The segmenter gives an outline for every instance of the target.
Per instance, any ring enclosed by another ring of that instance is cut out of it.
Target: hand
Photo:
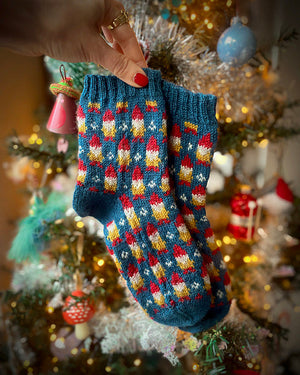
[[[47,55],[56,59],[69,62],[93,62],[101,65],[125,82],[135,87],[146,85],[148,81],[142,68],[147,66],[133,30],[127,23],[117,27],[113,31],[107,28],[125,7],[117,0],[43,0],[0,0],[0,46],[6,47],[15,52],[30,56]],[[100,36],[101,27],[107,40],[111,46]]]

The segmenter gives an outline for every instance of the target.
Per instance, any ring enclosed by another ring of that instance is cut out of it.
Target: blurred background
[[[49,84],[53,82],[53,78],[45,65],[43,57],[27,57],[14,54],[4,49],[0,49],[0,124],[0,157],[1,179],[0,190],[0,292],[10,288],[15,268],[15,262],[7,260],[7,254],[11,246],[12,241],[18,232],[18,222],[28,214],[28,202],[30,198],[25,185],[15,184],[10,176],[16,172],[10,170],[10,158],[7,151],[8,137],[13,136],[15,130],[20,137],[27,137],[34,132],[35,126],[45,127],[55,99],[49,91]],[[247,18],[247,26],[251,28],[256,38],[258,50],[265,51],[271,62],[273,70],[276,74],[267,78],[276,81],[276,87],[282,87],[282,95],[286,95],[291,102],[300,100],[300,43],[299,34],[284,44],[284,48],[278,48],[277,42],[282,30],[294,30],[300,32],[299,20],[300,4],[298,0],[240,0],[236,3],[237,15]],[[273,142],[269,140],[263,147],[247,148],[240,157],[240,168],[238,175],[251,176],[255,181],[256,186],[261,188],[270,182],[276,176],[281,176],[291,189],[295,197],[300,196],[300,158],[299,135]],[[284,344],[283,353],[287,352],[286,359],[292,361],[293,352],[298,353],[299,344],[298,337],[299,328],[300,294],[296,287],[289,285],[287,299],[275,299],[273,316],[291,330],[288,342]],[[165,1],[154,2],[161,11],[163,18],[167,19],[166,12],[183,5],[199,7],[204,2],[199,0],[187,2]],[[287,128],[294,127],[300,129],[300,105],[285,109],[287,115],[280,124]],[[223,212],[227,215],[229,210],[219,211],[220,206],[213,206],[208,212],[208,218],[215,222],[216,228],[223,225],[217,217]],[[300,373],[299,362],[293,365],[277,368],[276,375],[294,374]],[[274,366],[266,364],[261,374],[268,375],[275,374]],[[299,246],[293,254],[295,264],[299,263]],[[285,305],[288,299],[295,301],[285,311]],[[185,374],[195,373],[195,370],[186,370]],[[224,24],[223,30],[230,25],[228,20]],[[299,238],[300,234],[294,232],[294,237]],[[246,251],[243,243],[240,251]],[[268,258],[273,252],[266,252]],[[276,247],[272,241],[269,246]],[[231,253],[226,253],[230,260]],[[218,195],[213,195],[216,200]]]

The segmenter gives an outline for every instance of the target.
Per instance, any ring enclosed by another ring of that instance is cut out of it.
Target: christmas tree
[[[217,265],[200,245],[198,254],[204,258],[208,275],[202,272],[201,281],[208,292],[210,282],[222,283],[224,293],[218,288],[212,294],[211,309],[226,295],[231,302],[229,313],[207,328],[190,332],[173,325],[161,324],[148,316],[127,287],[120,258],[106,245],[104,224],[91,216],[80,215],[72,207],[73,191],[85,183],[87,165],[79,157],[84,151],[78,139],[86,138],[87,122],[81,106],[77,107],[77,124],[70,123],[66,126],[68,135],[57,134],[57,115],[51,113],[47,131],[45,122],[34,126],[30,136],[13,135],[7,142],[12,158],[11,165],[7,169],[13,177],[22,171],[28,197],[28,215],[22,218],[8,255],[16,264],[11,288],[4,293],[1,300],[2,324],[1,333],[5,339],[1,347],[0,368],[4,374],[70,374],[73,370],[80,374],[280,374],[287,374],[295,353],[289,353],[285,365],[279,355],[290,336],[282,321],[287,311],[279,308],[281,301],[290,298],[290,308],[299,313],[299,307],[290,297],[290,292],[299,290],[297,283],[299,238],[299,200],[287,182],[280,166],[272,178],[265,180],[265,171],[257,168],[251,171],[246,167],[252,158],[265,158],[267,146],[299,134],[299,128],[289,116],[289,109],[298,106],[297,102],[290,100],[280,84],[279,53],[287,43],[298,37],[294,29],[280,33],[270,52],[260,48],[245,16],[235,2],[230,0],[149,2],[134,0],[123,4],[132,16],[131,21],[149,67],[160,71],[167,91],[172,82],[194,93],[217,96],[216,118],[218,122],[217,143],[205,133],[193,151],[196,163],[211,172],[207,187],[204,175],[199,172],[199,184],[192,191],[193,204],[202,214],[197,216],[198,221],[211,221],[204,232],[204,241],[214,254],[220,249],[224,260]],[[168,147],[169,160],[175,160],[169,172],[176,182],[176,155],[183,146],[179,143],[183,132],[192,138],[186,147],[190,150],[194,147],[191,140],[201,131],[193,122],[185,122],[183,130],[170,117],[161,130],[161,142],[146,137],[141,125],[147,117],[137,106],[132,112],[132,132],[136,143],[144,143],[145,150],[158,159],[149,158],[147,168],[155,171],[159,164],[158,151]],[[143,171],[136,166],[132,176],[133,204],[126,196],[122,198],[122,205],[130,226],[124,238],[138,264],[143,263],[146,257],[158,282],[151,284],[151,293],[157,306],[164,308],[165,300],[159,289],[166,272],[155,257],[147,255],[147,246],[139,247],[135,236],[141,229],[131,217],[136,198],[145,209]],[[64,105],[74,106],[82,91],[86,74],[109,76],[109,72],[91,63],[66,63],[45,57],[45,64],[53,79],[51,90],[57,96],[54,109],[61,105],[59,94],[65,93]],[[191,214],[184,192],[194,176],[188,172],[193,168],[191,158],[185,157],[177,167],[180,189],[174,191],[182,201],[182,214],[174,222],[182,241],[191,242],[192,225],[190,221]],[[98,102],[87,104],[89,112],[103,119],[103,135],[112,142],[115,135],[115,116],[128,113],[128,102],[118,102],[116,110],[102,113]],[[100,138],[89,138],[89,157],[94,168],[102,168],[102,158],[114,159],[114,155],[102,154]],[[183,248],[174,246],[174,257],[183,274],[194,273],[195,259],[190,259]],[[171,282],[180,302],[195,292],[190,288],[182,289],[183,278],[173,273]],[[112,163],[103,172],[107,190],[114,194],[118,172]],[[151,205],[162,207],[165,201],[154,194],[150,203],[154,216],[168,225],[168,209],[154,210]],[[164,254],[166,240],[157,242],[157,227],[148,225],[145,230],[158,254]],[[171,196],[167,168],[159,186],[166,196]],[[138,291],[144,292],[136,268],[132,267],[130,273]],[[131,160],[118,156],[120,173],[125,172]],[[117,227],[111,224],[110,243],[120,241]],[[146,112],[157,115],[156,103],[148,101]],[[125,139],[118,146],[119,155],[125,155],[128,146]],[[169,230],[165,239],[176,234]]]

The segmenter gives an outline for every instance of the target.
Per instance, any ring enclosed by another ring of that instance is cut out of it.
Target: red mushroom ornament
[[[82,340],[86,339],[90,335],[90,331],[89,327],[87,323],[93,316],[95,312],[95,306],[91,301],[87,294],[86,294],[80,290],[74,290],[71,295],[66,298],[62,314],[64,319],[68,324],[75,325],[75,335],[77,339]]]

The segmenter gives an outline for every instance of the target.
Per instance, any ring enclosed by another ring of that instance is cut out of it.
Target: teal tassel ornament
[[[18,263],[27,260],[34,262],[38,261],[40,257],[40,253],[45,250],[50,239],[48,231],[49,224],[53,223],[54,221],[63,217],[66,207],[66,198],[61,194],[51,192],[46,203],[44,201],[41,197],[35,194],[33,203],[30,210],[30,215],[22,220],[19,225],[19,230],[13,242],[8,254],[8,258],[14,260]]]

